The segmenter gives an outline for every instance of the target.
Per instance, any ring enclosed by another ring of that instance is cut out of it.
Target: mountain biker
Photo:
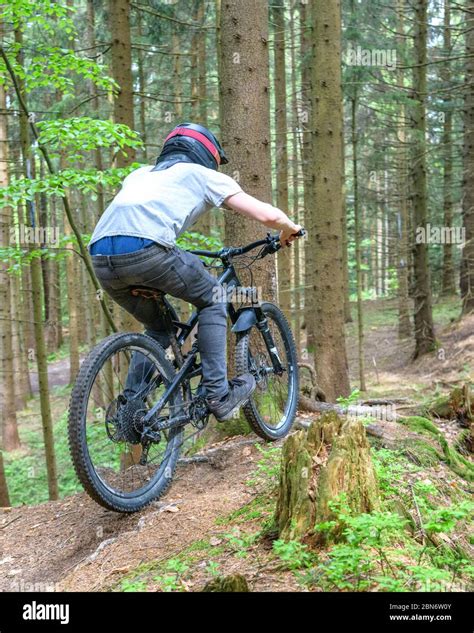
[[[141,167],[126,177],[119,192],[101,217],[93,233],[89,247],[96,275],[103,288],[111,298],[146,327],[145,332],[166,348],[170,345],[168,337],[160,328],[160,316],[156,303],[131,294],[131,286],[144,286],[156,289],[192,304],[198,309],[198,341],[206,400],[210,410],[219,421],[229,419],[235,409],[247,401],[255,388],[255,378],[250,374],[243,374],[228,382],[226,368],[226,303],[215,298],[223,295],[215,290],[219,283],[206,269],[198,257],[175,246],[175,240],[203,214],[213,207],[226,208],[258,221],[269,228],[279,230],[281,243],[289,246],[301,227],[290,220],[284,212],[245,193],[234,179],[218,171],[220,165],[229,163],[225,153],[215,136],[202,125],[191,123],[182,123],[174,128],[167,137],[154,166]],[[131,367],[126,386],[132,390]]]

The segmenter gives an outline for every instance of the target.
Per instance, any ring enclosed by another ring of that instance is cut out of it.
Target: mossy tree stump
[[[360,421],[341,417],[334,412],[328,412],[312,422],[307,431],[299,431],[288,438],[283,446],[278,499],[275,517],[275,526],[281,539],[288,540],[300,540],[306,537],[319,538],[314,532],[314,524],[334,519],[329,503],[344,492],[348,508],[356,513],[370,512],[379,506],[378,488],[370,453],[370,446],[367,439],[364,427]]]
[[[219,577],[212,580],[207,583],[202,590],[202,592],[248,592],[250,591],[245,577],[239,574],[232,575]]]
[[[428,413],[437,417],[449,419],[456,419],[461,425],[469,430],[464,434],[464,442],[467,448],[470,452],[474,452],[474,397],[469,383],[465,383],[462,387],[456,387],[447,395],[443,396],[439,396],[428,406]]]

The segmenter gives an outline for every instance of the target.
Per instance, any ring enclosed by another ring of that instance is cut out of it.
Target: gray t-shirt
[[[141,167],[128,175],[123,182],[122,188],[100,218],[91,238],[90,245],[102,238],[117,235],[135,236],[152,240],[160,244],[171,246],[175,243],[176,238],[193,224],[201,214],[215,207],[220,207],[226,198],[242,191],[238,183],[229,176],[203,166],[191,163],[178,163],[167,169],[152,172],[152,166]]]

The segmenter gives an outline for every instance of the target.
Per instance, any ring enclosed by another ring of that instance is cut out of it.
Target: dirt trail
[[[90,499],[85,493],[73,495],[63,500],[30,507],[16,507],[0,513],[0,591],[8,591],[19,587],[28,590],[36,584],[41,590],[96,591],[114,588],[126,574],[143,564],[171,558],[195,541],[221,537],[229,527],[216,524],[216,519],[224,517],[251,501],[257,492],[245,484],[261,456],[253,444],[242,443],[242,438],[237,437],[220,444],[225,458],[214,463],[180,464],[173,486],[164,498],[137,514],[122,515],[105,510]],[[438,386],[447,389],[451,383],[472,380],[472,368],[474,364],[474,315],[438,331],[442,353],[430,355],[415,363],[409,362],[413,344],[398,341],[395,326],[382,326],[369,330],[366,340],[366,357],[369,368],[372,358],[377,358],[379,379],[372,368],[368,371],[371,393],[419,396],[419,384],[429,391]],[[259,565],[251,558],[245,561],[240,559],[238,571],[248,573],[253,591],[291,590],[295,580],[288,574],[259,573]],[[348,351],[351,361],[357,356],[356,339],[348,338]],[[230,558],[225,572],[232,573],[234,563]],[[63,362],[53,364],[65,373]]]
[[[77,591],[107,589],[122,575],[144,562],[172,557],[192,542],[222,531],[215,523],[216,518],[224,516],[250,501],[254,494],[245,483],[259,455],[253,444],[240,445],[241,437],[224,444],[225,465],[220,461],[218,469],[207,463],[182,464],[178,468],[175,481],[167,495],[141,512],[133,515],[122,515],[108,511],[95,503],[84,493],[71,496],[64,500],[31,507],[19,507],[0,513],[0,591],[11,590],[20,584],[26,587],[39,582],[44,590],[51,582],[56,590]]]

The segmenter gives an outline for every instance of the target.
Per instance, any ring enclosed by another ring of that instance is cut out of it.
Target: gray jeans
[[[198,347],[201,358],[203,377],[203,386],[208,397],[219,398],[228,392],[226,368],[226,324],[227,306],[221,299],[223,295],[219,290],[219,282],[206,269],[198,257],[176,247],[166,247],[155,244],[142,250],[122,255],[97,255],[92,257],[95,273],[101,285],[110,297],[145,326],[145,332],[165,347],[169,344],[161,316],[156,304],[153,300],[133,296],[130,291],[130,286],[141,285],[160,290],[194,305],[198,310]]]

